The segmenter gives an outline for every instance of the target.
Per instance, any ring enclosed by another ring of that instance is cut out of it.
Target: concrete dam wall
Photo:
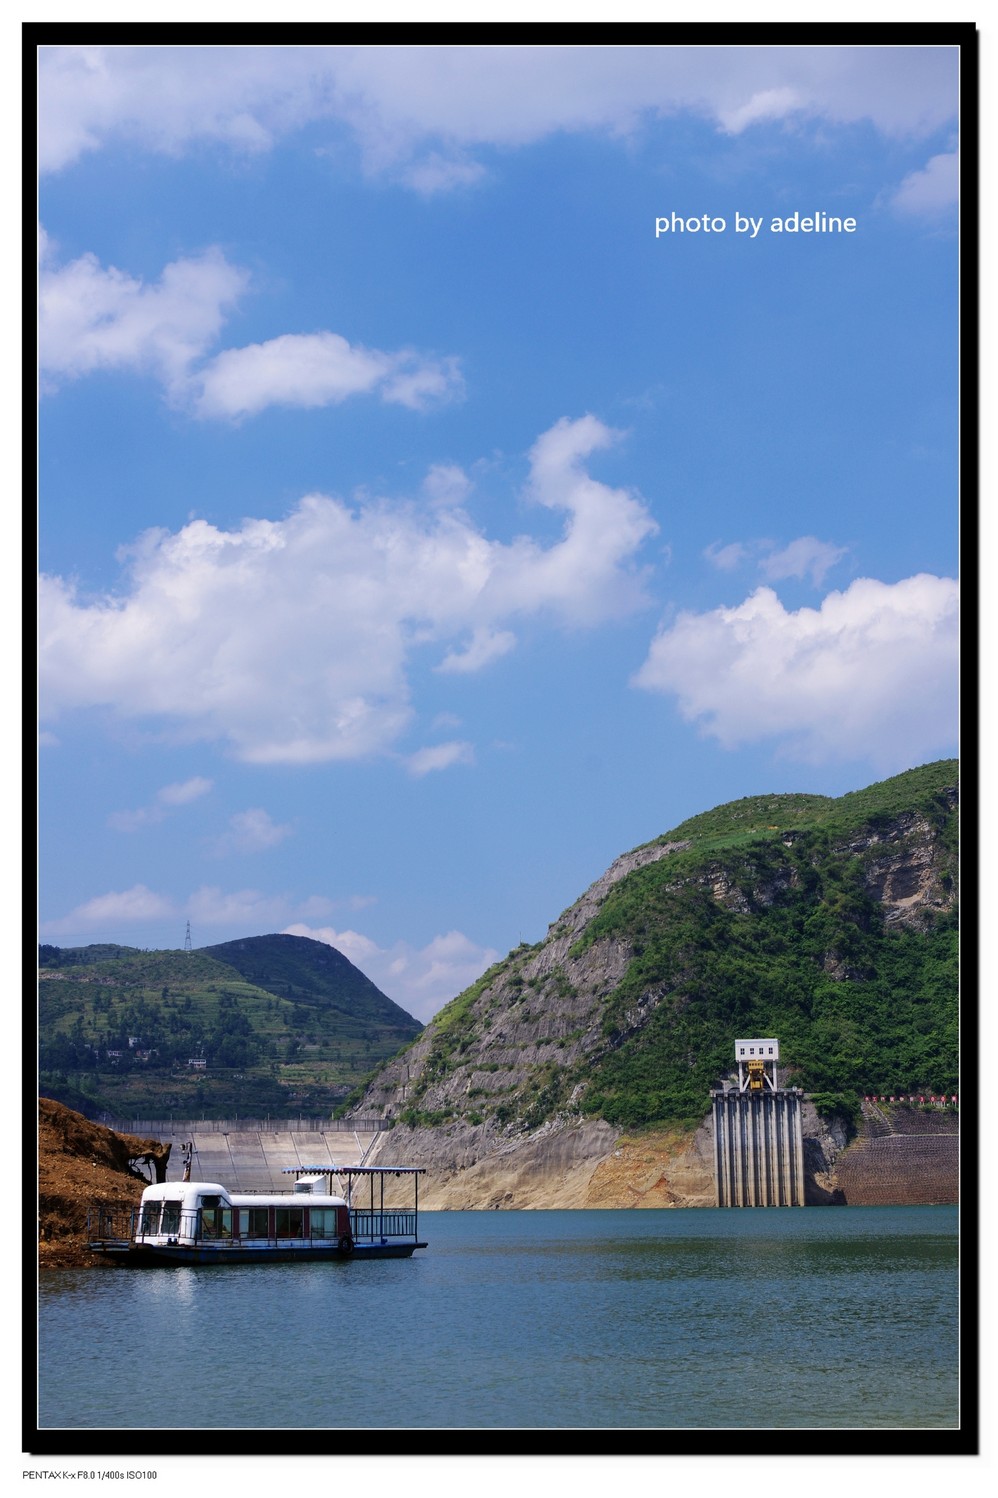
[[[120,1132],[137,1133],[144,1138],[157,1138],[172,1145],[166,1179],[177,1182],[183,1177],[185,1146],[192,1144],[191,1178],[216,1182],[236,1191],[290,1190],[290,1179],[284,1170],[315,1165],[323,1169],[363,1163],[379,1135],[377,1122],[360,1120],[358,1126],[326,1120],[269,1121],[262,1128],[257,1121],[208,1121],[134,1120],[113,1122],[108,1126]]]

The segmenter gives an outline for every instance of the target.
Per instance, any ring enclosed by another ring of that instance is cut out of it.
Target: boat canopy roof
[[[199,1204],[199,1199],[206,1196],[219,1197],[221,1205],[234,1207],[256,1207],[276,1204],[282,1207],[346,1205],[345,1197],[334,1193],[314,1194],[308,1198],[297,1195],[289,1190],[237,1192],[216,1182],[192,1180],[151,1184],[143,1190],[141,1199],[143,1203],[162,1200],[181,1203],[185,1210],[191,1210]]]

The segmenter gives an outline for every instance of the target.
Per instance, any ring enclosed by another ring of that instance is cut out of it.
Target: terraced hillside
[[[419,1023],[393,1002],[341,954],[326,944],[295,936],[273,934],[188,952],[115,948],[41,949],[39,975],[40,1091],[94,1117],[102,1111],[114,1117],[228,1117],[242,1115],[327,1115],[363,1077],[421,1031]]]

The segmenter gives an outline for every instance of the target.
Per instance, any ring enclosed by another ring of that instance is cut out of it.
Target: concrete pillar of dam
[[[713,1107],[716,1196],[717,1206],[802,1206],[804,1202],[804,1175],[801,1094],[795,1089],[762,1092],[713,1091]]]

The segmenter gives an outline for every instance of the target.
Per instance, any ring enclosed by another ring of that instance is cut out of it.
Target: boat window
[[[202,1207],[202,1235],[207,1238],[230,1238],[232,1234],[232,1208]],[[213,1200],[218,1201],[217,1197]]]
[[[269,1210],[265,1207],[257,1208],[243,1208],[238,1211],[238,1228],[240,1236],[244,1237],[263,1238],[269,1237]]]
[[[337,1236],[337,1210],[333,1208],[312,1208],[310,1216],[310,1230],[312,1238],[333,1238]]]
[[[159,1200],[145,1202],[142,1207],[138,1232],[142,1235],[150,1235],[158,1232],[161,1204]]]
[[[164,1201],[161,1221],[159,1231],[163,1234],[175,1234],[179,1231],[182,1202],[178,1201]]]
[[[302,1208],[277,1208],[276,1213],[276,1237],[283,1238],[303,1237],[304,1232],[304,1214]]]

